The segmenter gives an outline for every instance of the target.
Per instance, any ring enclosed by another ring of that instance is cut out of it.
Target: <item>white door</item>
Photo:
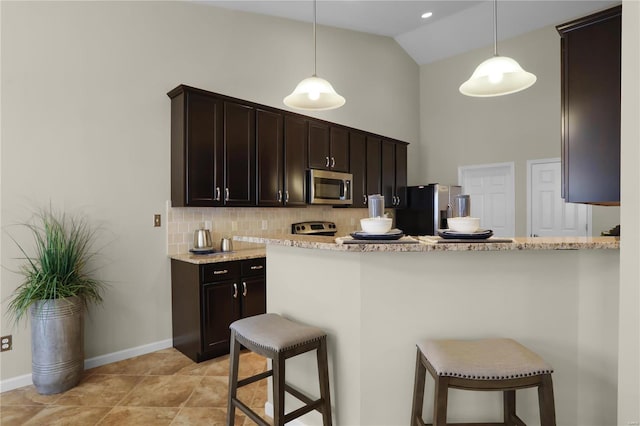
[[[501,163],[484,165],[462,166],[458,168],[458,180],[462,188],[462,193],[470,195],[471,208],[470,212],[471,216],[480,218],[482,229],[492,229],[495,236],[510,237],[515,235],[514,163]]]
[[[590,206],[584,204],[566,203],[561,197],[561,166],[560,159],[548,159],[544,160],[528,160],[528,232],[530,236],[588,236],[591,232],[590,219],[591,215]]]

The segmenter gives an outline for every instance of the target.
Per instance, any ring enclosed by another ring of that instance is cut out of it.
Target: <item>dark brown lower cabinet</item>
[[[172,316],[173,346],[194,361],[199,362],[229,353],[230,335],[229,324],[238,319],[266,312],[266,258],[256,258],[247,260],[202,264],[194,264],[173,259],[171,264],[172,284]]]

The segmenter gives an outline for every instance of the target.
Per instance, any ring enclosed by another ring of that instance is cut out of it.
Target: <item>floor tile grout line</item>
[[[199,385],[194,386],[194,387],[189,395],[181,405],[177,413],[172,420],[170,424],[170,425],[174,424],[175,420],[179,417],[183,409],[196,391],[199,386],[202,386],[204,379],[205,376],[200,376],[200,380],[198,384]]]

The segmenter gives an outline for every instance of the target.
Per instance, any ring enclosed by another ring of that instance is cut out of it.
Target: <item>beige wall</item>
[[[640,420],[640,326],[640,225],[638,221],[640,206],[640,131],[640,80],[640,2],[631,0],[623,2],[622,31],[622,145],[621,170],[622,188],[621,227],[624,233],[621,239],[620,276],[619,362],[618,377],[618,425],[638,424]]]
[[[458,90],[459,85],[469,77],[477,65],[492,54],[492,48],[487,47],[420,67],[420,111],[421,169],[410,176],[410,184],[437,182],[454,183],[458,182],[457,171],[459,166],[511,162],[515,162],[516,235],[526,235],[526,160],[560,157],[560,48],[559,37],[554,27],[550,26],[498,44],[498,53],[518,59],[523,68],[537,75],[537,83],[527,90],[512,95],[492,98],[473,98],[461,95]],[[593,233],[598,236],[601,231],[608,230],[619,223],[619,208],[594,206],[593,211]]]
[[[86,324],[86,356],[90,358],[171,338],[169,262],[167,258],[166,215],[162,228],[153,228],[153,213],[165,213],[170,191],[170,102],[165,93],[182,83],[278,107],[301,79],[312,74],[311,25],[224,10],[193,2],[1,2],[2,68],[2,153],[1,176],[2,228],[24,242],[28,236],[9,225],[29,219],[30,209],[50,202],[69,211],[84,211],[102,228],[103,264],[98,275],[111,283],[102,306],[92,308]],[[318,27],[318,74],[328,79],[347,100],[345,108],[314,114],[321,118],[411,142],[418,141],[418,67],[392,39],[340,30]],[[9,270],[18,268],[16,249],[3,232],[1,264],[2,334],[13,334],[14,349],[1,355],[2,380],[30,373],[30,340],[28,324],[14,328],[5,320],[6,300],[21,278]]]

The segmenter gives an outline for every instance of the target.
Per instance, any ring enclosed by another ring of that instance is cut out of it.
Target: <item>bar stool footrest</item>
[[[272,426],[259,416],[245,404],[241,401],[236,398],[232,398],[232,404],[243,412],[253,421],[260,426]]]
[[[447,422],[445,426],[506,426],[510,425],[509,423],[505,423],[501,422],[497,423],[493,422],[469,423],[451,423]],[[425,423],[424,426],[433,426],[433,424],[431,423]]]
[[[273,371],[272,370],[268,370],[268,371],[263,372],[247,378],[238,381],[237,386],[237,388],[248,385],[255,382],[269,377],[273,375]]]

